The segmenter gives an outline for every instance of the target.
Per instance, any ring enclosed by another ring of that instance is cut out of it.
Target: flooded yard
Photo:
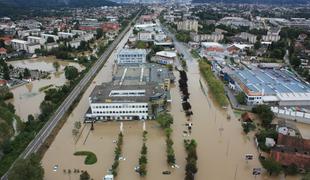
[[[26,60],[11,61],[7,63],[16,67],[23,68],[27,68],[31,70],[38,70],[45,71],[51,73],[49,79],[45,79],[35,80],[31,82],[21,86],[12,89],[11,91],[14,95],[14,99],[9,101],[14,105],[16,110],[16,114],[20,116],[23,121],[27,121],[27,116],[30,114],[36,115],[40,113],[39,105],[43,101],[45,94],[40,88],[46,87],[50,85],[60,86],[66,83],[67,81],[64,74],[64,68],[67,66],[74,66],[80,71],[84,69],[84,67],[77,63],[73,62],[63,61],[57,60],[51,57],[46,58],[42,57],[42,58]],[[57,73],[53,66],[53,62],[59,62],[60,67]]]
[[[193,124],[192,134],[188,137],[183,134],[187,120],[181,106],[181,96],[178,88],[178,84],[171,88],[172,103],[169,108],[174,120],[172,138],[174,142],[174,147],[176,158],[176,163],[181,167],[173,169],[167,165],[166,158],[166,149],[164,132],[160,129],[155,121],[146,121],[146,129],[148,132],[146,144],[148,148],[147,176],[142,178],[134,171],[134,167],[138,164],[138,160],[142,143],[143,122],[139,121],[123,122],[124,132],[124,142],[122,150],[122,155],[125,159],[120,161],[118,175],[116,179],[121,180],[133,180],[138,179],[155,180],[159,179],[164,180],[180,180],[184,179],[186,158],[186,154],[184,149],[183,140],[193,138],[197,141],[198,145],[197,149],[198,157],[198,172],[196,176],[196,180],[239,180],[262,179],[273,179],[264,174],[255,178],[252,174],[252,168],[261,167],[258,158],[258,154],[252,136],[247,137],[243,135],[241,125],[230,108],[224,111],[215,106],[209,96],[203,92],[202,87],[207,89],[206,85],[200,77],[197,61],[188,62],[188,78],[190,97],[189,101],[191,104],[194,115],[192,116]],[[87,170],[93,179],[100,180],[106,173],[113,163],[115,143],[114,143],[120,130],[120,122],[95,123],[93,131],[90,131],[90,124],[83,125],[81,135],[77,141],[72,134],[74,122],[79,121],[83,121],[83,117],[88,108],[88,98],[95,85],[110,81],[115,57],[114,52],[106,64],[98,74],[81,99],[77,106],[73,111],[42,159],[42,163],[45,170],[45,180],[64,179],[78,180],[79,176],[75,173],[68,174],[63,172],[63,169],[74,169]],[[82,150],[91,151],[97,155],[98,162],[93,165],[84,165],[82,157],[73,156],[73,152]],[[254,160],[246,162],[244,155],[249,153],[254,155]],[[117,51],[122,47],[127,40],[129,33],[119,45]],[[162,172],[166,170],[170,170],[172,175],[163,175]],[[52,171],[55,165],[59,166],[58,171]],[[174,72],[176,77],[178,82],[179,72]],[[231,119],[227,120],[227,114],[230,114]],[[201,87],[199,80],[203,82]]]

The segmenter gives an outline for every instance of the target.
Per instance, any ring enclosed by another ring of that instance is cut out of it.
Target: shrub
[[[271,110],[270,106],[266,105],[259,105],[257,106],[252,108],[252,112],[258,114],[258,115],[262,121],[262,125],[265,127],[269,127],[274,117],[274,113]]]
[[[86,156],[84,163],[84,164],[89,165],[95,164],[97,162],[97,158],[95,154],[89,151],[78,151],[74,153],[74,155],[79,156]]]
[[[156,119],[156,120],[163,129],[168,128],[169,128],[172,123],[173,125],[173,119],[171,115],[167,113],[162,113],[158,115]]]

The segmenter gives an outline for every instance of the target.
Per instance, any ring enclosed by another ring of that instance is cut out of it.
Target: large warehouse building
[[[300,80],[296,77],[292,73],[285,69],[258,68],[258,67],[251,66],[250,69],[248,68],[232,70],[228,75],[229,77],[229,87],[237,90],[242,91],[247,95],[247,104],[261,104],[263,103],[280,106],[310,106],[310,86]]]
[[[148,83],[144,85],[128,85],[124,86],[120,85],[115,85],[112,83],[105,83],[95,87],[89,98],[90,108],[86,115],[86,120],[135,120],[152,119],[157,110],[158,107],[163,106],[166,96],[166,92],[155,83]]]
[[[118,66],[111,82],[96,86],[89,98],[90,107],[87,112],[85,121],[87,122],[101,120],[101,121],[114,120],[138,120],[153,119],[156,114],[162,111],[166,108],[166,104],[171,101],[169,90],[170,88],[170,83],[174,81],[174,75],[163,66],[152,64],[144,64],[137,66]]]

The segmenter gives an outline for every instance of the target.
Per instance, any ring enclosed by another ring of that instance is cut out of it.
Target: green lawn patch
[[[200,58],[200,57],[199,53],[195,50],[194,51],[192,48],[191,53],[194,58]]]
[[[89,151],[78,151],[74,153],[74,155],[79,156],[86,156],[84,163],[84,164],[89,165],[95,164],[97,162],[97,158],[95,154]]]

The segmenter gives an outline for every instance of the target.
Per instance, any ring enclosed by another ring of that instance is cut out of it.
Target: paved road
[[[37,152],[62,118],[76,99],[78,98],[80,94],[86,86],[93,78],[104,64],[118,44],[122,40],[126,33],[130,30],[131,24],[133,22],[136,20],[140,13],[138,14],[129,24],[119,35],[100,57],[89,71],[84,77],[75,87],[72,91],[63,102],[56,111],[51,118],[43,127],[20,155],[19,158],[27,158],[31,154]],[[14,165],[16,161],[15,161],[6,174],[1,177],[1,180],[8,180],[8,173]]]
[[[190,53],[191,52],[189,52],[187,47],[183,45],[183,43],[178,41],[175,36],[175,35],[170,32],[167,28],[162,25],[162,27],[165,33],[171,38],[172,38],[173,41],[176,49],[179,53],[184,55],[184,59],[191,63],[195,61],[194,60]]]

